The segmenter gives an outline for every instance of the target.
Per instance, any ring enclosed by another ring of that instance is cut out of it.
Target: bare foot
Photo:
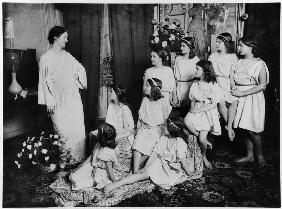
[[[231,140],[229,141],[233,141],[235,137],[235,133],[233,129],[232,128],[228,128],[226,124],[225,127],[226,131],[227,129],[229,139]]]
[[[213,169],[213,168],[212,164],[208,161],[206,157],[204,157],[203,160],[204,164],[207,169]]]
[[[211,144],[208,140],[207,143],[207,149],[213,150],[212,149],[212,142]]]
[[[235,160],[235,163],[239,163],[240,164],[241,163],[242,164],[250,162],[254,162],[254,157],[250,157],[246,156],[246,157],[239,158]]]
[[[113,192],[113,189],[111,185],[112,184],[109,184],[105,186],[103,190],[105,198],[112,197],[113,195],[112,190]]]
[[[258,156],[258,163],[260,167],[263,167],[267,165],[267,163],[264,157],[262,156]]]

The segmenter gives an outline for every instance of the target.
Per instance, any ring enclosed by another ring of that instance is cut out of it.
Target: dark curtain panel
[[[145,71],[150,65],[150,49],[149,45],[150,41],[150,36],[152,33],[153,28],[151,24],[151,21],[153,17],[153,5],[146,5],[134,4],[130,5],[124,4],[109,4],[112,32],[113,67],[114,75],[116,82],[128,89],[128,102],[134,117],[136,120],[138,115],[138,110],[141,104],[142,94],[143,75]]]
[[[274,129],[279,131],[279,105],[278,101],[280,92],[280,30],[280,3],[261,3],[259,4],[246,4],[246,12],[248,13],[249,17],[246,23],[246,27],[244,33],[245,36],[249,36],[255,38],[258,43],[258,51],[261,58],[265,61],[268,66],[270,74],[270,81],[265,92],[266,102],[266,129],[273,130],[273,125],[278,126]]]
[[[69,41],[66,46],[66,50],[70,52],[76,59],[82,63],[86,70],[87,75],[88,87],[87,91],[83,91],[81,92],[84,109],[85,123],[87,134],[90,130],[94,130],[97,126],[97,114],[99,79],[100,40],[101,14],[102,5],[96,4],[59,4],[58,6],[63,13],[64,23],[69,35]]]

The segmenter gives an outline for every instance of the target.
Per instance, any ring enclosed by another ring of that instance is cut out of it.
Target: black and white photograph
[[[2,208],[77,207],[233,207],[281,208],[280,145],[280,37],[281,1],[258,2],[182,1],[176,2],[132,1],[58,1],[54,2],[34,1],[2,1],[2,75],[0,79],[3,86],[2,97],[3,132],[2,149]]]

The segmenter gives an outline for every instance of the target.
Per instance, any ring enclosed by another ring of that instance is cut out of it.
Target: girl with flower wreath
[[[172,95],[172,100],[173,106],[171,114],[184,118],[188,112],[190,107],[189,92],[190,88],[195,77],[196,68],[196,64],[199,60],[198,56],[195,55],[195,45],[193,37],[186,37],[181,40],[181,55],[176,57],[174,66],[173,71],[175,79],[176,87]]]
[[[265,100],[263,92],[269,82],[269,72],[267,66],[264,61],[257,57],[256,50],[257,44],[252,38],[244,37],[239,40],[239,47],[238,45],[239,54],[243,56],[243,58],[239,60],[234,76],[235,86],[231,92],[232,95],[239,98],[239,102],[234,121],[234,128],[240,128],[246,131],[244,138],[245,138],[247,151],[247,156],[235,160],[236,163],[243,163],[254,162],[256,156],[259,166],[265,166],[266,164],[265,158],[262,151],[261,138],[260,133],[264,130],[265,114]]]
[[[229,33],[222,33],[217,36],[216,42],[216,46],[217,52],[210,55],[209,60],[212,62],[216,77],[217,82],[221,90],[222,94],[222,98],[218,106],[220,114],[221,114],[227,126],[225,126],[228,131],[228,136],[232,142],[235,137],[235,133],[233,129],[233,123],[236,112],[236,110],[238,103],[238,98],[234,97],[231,93],[231,89],[234,85],[233,78],[232,78],[235,67],[238,61],[238,59],[235,53],[235,50],[231,34]]]
[[[98,129],[98,142],[95,147],[92,155],[84,162],[77,168],[70,173],[69,179],[72,185],[72,190],[79,190],[84,189],[90,187],[98,188],[99,189],[104,187],[107,183],[113,182],[117,180],[115,174],[114,165],[118,163],[117,157],[114,149],[116,145],[115,140],[117,134],[115,129],[111,124],[103,123]]]
[[[162,132],[162,128],[170,112],[171,108],[169,104],[164,97],[161,92],[162,87],[162,83],[159,79],[155,78],[147,79],[147,87],[144,92],[146,95],[143,99],[139,111],[139,115],[137,127],[137,132],[133,146],[133,173],[138,172],[142,164],[148,159],[151,154],[154,147],[158,141],[160,136]]]

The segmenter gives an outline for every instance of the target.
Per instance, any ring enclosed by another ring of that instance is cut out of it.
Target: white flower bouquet
[[[44,131],[37,137],[29,137],[22,143],[21,150],[17,154],[16,158],[15,163],[18,169],[21,169],[25,167],[29,167],[30,165],[42,167],[47,167],[51,170],[56,170],[57,166],[66,161],[64,158],[67,156],[66,150],[62,149],[62,145],[64,144],[63,139],[58,136],[51,133],[45,133]]]

